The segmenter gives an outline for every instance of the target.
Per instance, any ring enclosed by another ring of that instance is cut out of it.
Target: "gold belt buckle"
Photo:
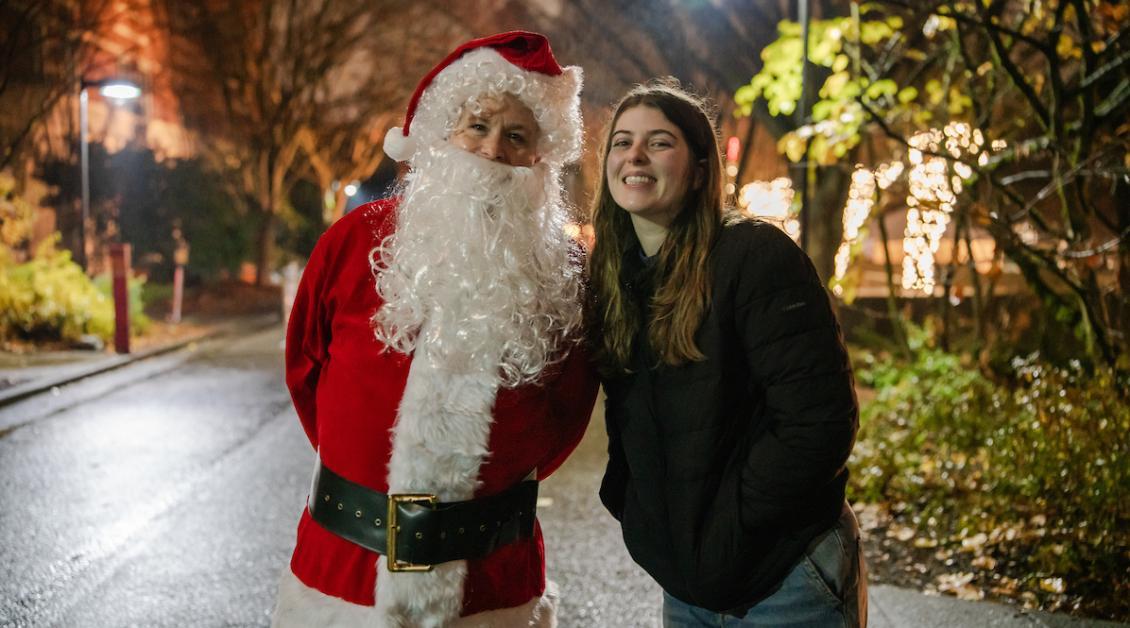
[[[399,530],[398,517],[398,505],[402,503],[435,506],[438,498],[433,494],[412,493],[388,494],[388,510],[387,514],[388,528],[386,545],[387,553],[387,567],[390,572],[427,572],[432,570],[434,566],[429,564],[416,564],[400,561],[397,557],[397,539]]]

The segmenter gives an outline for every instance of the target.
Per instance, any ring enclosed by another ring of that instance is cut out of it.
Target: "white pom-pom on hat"
[[[401,162],[410,160],[414,153],[416,148],[416,144],[415,139],[404,135],[403,127],[393,127],[386,133],[383,144],[383,148],[386,154],[396,161]]]

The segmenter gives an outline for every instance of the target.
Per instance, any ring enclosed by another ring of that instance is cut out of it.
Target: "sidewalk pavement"
[[[99,351],[63,350],[20,355],[0,352],[0,408],[83,379],[111,371],[139,361],[180,350],[195,343],[225,336],[237,332],[249,332],[280,324],[278,314],[270,313],[213,320],[196,324],[202,329],[198,332],[128,354],[122,355]]]
[[[1035,627],[1060,628],[1110,628],[1123,627],[1127,624],[1101,620],[1079,618],[1064,614],[1022,610],[1017,607],[989,601],[964,601],[949,596],[929,595],[913,590],[884,585],[870,585],[869,590],[869,628],[1031,628]]]
[[[1069,615],[1023,610],[1013,606],[987,601],[971,602],[945,596],[929,595],[913,590],[884,585],[871,585],[869,589],[869,627],[874,628],[1029,628],[1036,627],[1059,628],[1126,628],[1130,625],[1109,621],[1077,618]],[[0,355],[0,387],[0,407],[37,395],[47,393],[58,387],[83,379],[105,373],[141,360],[177,351],[195,343],[237,333],[246,333],[281,324],[277,313],[230,319],[208,325],[199,333],[128,355],[115,355],[102,352],[58,351],[25,356]]]

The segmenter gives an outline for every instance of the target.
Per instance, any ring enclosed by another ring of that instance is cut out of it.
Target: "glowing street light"
[[[98,91],[105,97],[121,101],[137,99],[141,94],[140,87],[128,81],[115,80],[102,83]]]
[[[80,131],[81,209],[79,255],[81,265],[86,271],[88,264],[86,256],[87,242],[86,225],[90,215],[89,168],[89,133],[88,110],[88,90],[92,87],[99,87],[99,93],[118,104],[138,98],[141,94],[141,88],[132,82],[120,79],[110,79],[101,81],[82,81],[80,85]]]

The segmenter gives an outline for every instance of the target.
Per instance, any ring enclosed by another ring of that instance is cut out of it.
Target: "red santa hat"
[[[455,49],[421,80],[410,100],[403,127],[393,127],[385,136],[384,151],[396,161],[411,161],[419,148],[446,140],[466,103],[483,95],[497,96],[506,93],[514,95],[532,111],[540,129],[539,152],[543,160],[558,165],[579,159],[581,144],[581,122],[579,95],[582,84],[582,69],[576,66],[560,67],[554,56],[547,39],[539,33],[513,31],[470,41]]]

